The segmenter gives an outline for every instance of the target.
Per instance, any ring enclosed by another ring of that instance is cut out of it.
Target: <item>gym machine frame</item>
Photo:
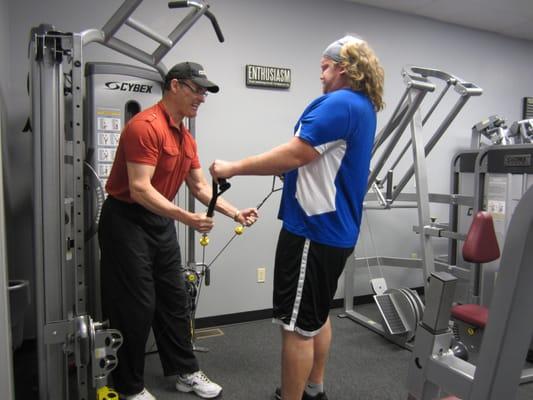
[[[477,366],[471,364],[457,357],[450,348],[454,336],[449,327],[450,312],[457,278],[446,272],[432,274],[426,296],[426,311],[422,322],[418,327],[408,374],[408,390],[410,399],[437,399],[443,393],[456,395],[463,400],[499,400],[505,398],[514,398],[521,379],[524,360],[533,334],[533,319],[522,317],[529,314],[533,306],[533,292],[530,287],[533,280],[533,270],[530,263],[533,258],[533,248],[530,244],[533,240],[533,188],[530,188],[520,201],[511,219],[501,259],[502,268],[497,281]]]
[[[511,186],[511,175],[519,175],[523,177],[522,182],[521,193],[526,193],[528,187],[527,176],[533,174],[533,144],[519,144],[517,145],[492,145],[479,149],[467,150],[459,153],[453,158],[451,176],[452,176],[451,191],[453,195],[459,195],[461,173],[474,173],[474,201],[472,207],[472,215],[476,215],[480,211],[488,209],[484,199],[489,174],[506,174],[507,188]],[[449,256],[450,272],[455,276],[469,282],[469,291],[467,295],[467,303],[474,304],[488,304],[489,300],[482,290],[483,278],[483,265],[475,262],[466,268],[458,266],[458,238],[449,238]],[[457,232],[459,228],[459,204],[450,205],[449,226],[450,230]],[[524,368],[521,374],[520,383],[525,383],[533,381],[533,368]],[[504,227],[509,227],[513,216],[510,210],[505,210],[505,216]],[[508,268],[502,256],[500,263],[502,269]],[[506,204],[512,202],[507,191],[506,196]],[[485,333],[483,333],[482,344],[485,339]],[[498,276],[502,273],[500,269]],[[524,315],[528,315],[527,311]]]
[[[103,323],[93,321],[89,313],[87,301],[88,267],[85,263],[84,189],[84,122],[83,90],[85,85],[83,47],[91,43],[99,43],[154,68],[163,76],[168,72],[161,60],[203,14],[210,19],[220,41],[224,40],[214,16],[208,9],[209,5],[203,0],[169,2],[169,8],[192,8],[189,12],[166,38],[130,17],[143,0],[125,0],[101,30],[92,29],[77,33],[62,33],[47,25],[32,29],[29,48],[30,62],[30,93],[32,101],[32,110],[34,173],[33,195],[34,199],[34,234],[35,286],[37,325],[37,350],[40,400],[53,400],[74,398],[84,400],[95,397],[97,390],[106,384],[107,376],[117,364],[116,352],[122,341],[121,333],[109,328]],[[159,43],[155,52],[149,54],[113,36],[124,24]],[[70,385],[68,371],[75,366],[75,383]]]
[[[472,126],[471,149],[459,151],[452,159],[451,168],[451,184],[450,193],[454,196],[459,196],[463,188],[463,180],[464,174],[473,174],[473,191],[474,203],[468,210],[468,215],[476,215],[479,210],[489,210],[491,197],[490,188],[491,184],[486,175],[491,174],[506,175],[505,207],[504,211],[503,232],[508,227],[512,213],[508,206],[513,199],[509,189],[512,188],[512,176],[522,175],[520,197],[525,193],[528,187],[528,175],[533,174],[533,145],[531,141],[533,130],[533,120],[522,120],[514,122],[508,130],[504,118],[494,115]],[[480,264],[474,264],[472,268],[465,268],[459,265],[461,261],[457,238],[450,238],[448,248],[448,261],[455,275],[469,282],[469,292],[466,298],[466,302],[476,304],[485,304],[487,296],[483,293],[482,284],[483,278]],[[449,225],[450,230],[457,232],[461,231],[460,220],[460,204],[450,204]],[[484,145],[482,140],[483,136],[489,139],[492,143]],[[496,210],[497,214],[502,214],[501,210]]]
[[[435,69],[412,66],[402,69],[402,76],[406,89],[388,122],[375,138],[372,154],[374,159],[378,149],[388,141],[386,146],[373,166],[368,181],[365,209],[417,208],[418,226],[413,228],[419,234],[422,259],[413,259],[376,256],[372,257],[356,258],[354,263],[347,263],[345,270],[344,287],[344,311],[343,315],[381,335],[404,348],[411,349],[415,330],[422,315],[424,306],[416,293],[409,289],[387,289],[384,279],[373,285],[376,301],[386,326],[354,310],[353,301],[355,295],[354,284],[355,269],[369,266],[383,265],[397,267],[422,268],[426,288],[427,279],[435,270],[436,263],[443,268],[447,268],[446,264],[435,261],[430,237],[461,237],[430,220],[429,202],[449,204],[472,204],[472,197],[428,193],[426,157],[430,153],[469,99],[482,94],[482,89],[451,74]],[[459,97],[451,109],[445,116],[424,146],[423,128],[450,88],[453,88]],[[410,138],[383,179],[378,179],[378,176],[396,147],[408,125],[410,129]],[[393,171],[407,151],[412,146],[413,162],[397,184],[393,186]],[[445,84],[426,114],[422,119],[420,108],[427,95],[435,90],[439,81]],[[416,193],[402,193],[403,190],[414,174],[416,185]],[[393,204],[397,201],[409,203],[406,204]],[[385,193],[381,190],[386,183]]]
[[[461,173],[472,173],[474,177],[474,188],[473,192],[474,200],[472,207],[472,215],[476,215],[477,212],[486,209],[484,202],[488,174],[507,174],[507,185],[510,186],[510,175],[523,175],[521,194],[527,191],[527,175],[533,174],[533,144],[520,144],[518,145],[492,145],[483,148],[463,151],[456,154],[452,161],[451,178],[451,193],[458,196],[461,189]],[[453,274],[470,281],[470,291],[468,299],[470,303],[479,304],[483,303],[481,284],[482,280],[481,265],[475,263],[470,269],[458,268],[458,238],[449,238],[449,263],[454,267]],[[452,204],[450,208],[449,225],[450,230],[457,232],[459,228],[459,204]],[[504,227],[508,226],[512,215],[506,209]],[[509,197],[505,203],[511,203]]]

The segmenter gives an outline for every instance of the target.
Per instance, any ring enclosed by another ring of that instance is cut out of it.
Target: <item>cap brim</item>
[[[219,89],[218,85],[217,85],[205,78],[199,77],[194,77],[190,79],[190,80],[196,84],[206,89],[210,92],[212,93],[216,93],[220,90]]]

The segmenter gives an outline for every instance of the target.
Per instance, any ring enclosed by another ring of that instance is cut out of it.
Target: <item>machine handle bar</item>
[[[423,77],[432,77],[443,80],[453,87],[460,95],[465,96],[478,96],[482,94],[483,90],[476,85],[470,82],[465,81],[460,78],[441,70],[430,68],[414,66],[409,66],[404,69],[404,73],[408,71],[419,75]]]
[[[212,24],[219,41],[222,43],[225,40],[219,25],[213,13],[208,10],[209,6],[207,3],[205,6],[200,5],[194,1],[186,0],[180,0],[178,1],[172,1],[168,3],[168,7],[172,9],[173,8],[185,8],[189,6],[195,6],[200,8],[207,7],[203,14],[210,20]]]
[[[413,66],[408,66],[407,69],[411,72],[426,77],[434,77],[445,81],[449,81],[454,86],[458,81],[462,81],[462,80],[446,72],[436,69],[423,67]]]
[[[168,3],[168,7],[171,8],[184,8],[188,7],[188,0],[182,0],[178,1],[172,1]]]
[[[218,38],[219,42],[224,42],[224,40],[225,40],[219,25],[214,14],[209,11],[205,11],[205,15],[211,22]]]

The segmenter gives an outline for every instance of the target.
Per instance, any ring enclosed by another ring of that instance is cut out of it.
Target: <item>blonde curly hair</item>
[[[352,40],[343,44],[339,52],[340,60],[332,60],[346,70],[350,85],[353,90],[364,92],[369,97],[373,104],[376,111],[382,110],[385,105],[383,98],[384,86],[384,70],[374,52],[366,42],[362,40]]]

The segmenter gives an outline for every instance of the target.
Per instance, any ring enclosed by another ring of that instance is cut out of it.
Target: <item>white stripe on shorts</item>
[[[309,251],[310,244],[310,240],[306,239],[304,244],[301,262],[298,282],[296,294],[292,312],[291,319],[289,325],[289,330],[294,330],[296,325],[296,321],[298,316],[299,309],[301,302],[306,272],[308,255]]]
[[[272,318],[272,323],[279,325],[285,330],[288,331],[296,332],[301,335],[307,337],[313,337],[317,335],[320,331],[322,327],[314,331],[306,331],[301,329],[295,326],[292,330],[289,325],[285,324],[282,320],[276,318]]]

